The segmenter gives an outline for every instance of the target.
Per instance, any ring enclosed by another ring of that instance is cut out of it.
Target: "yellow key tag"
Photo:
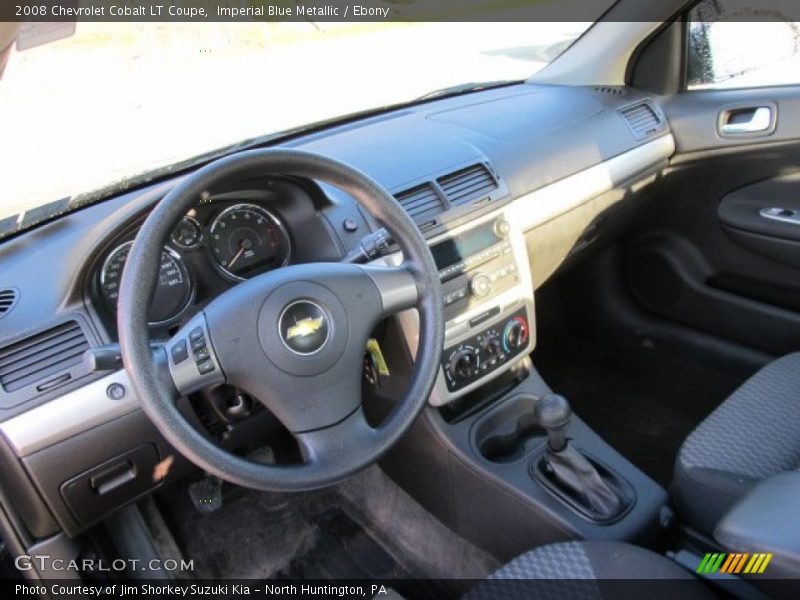
[[[379,344],[377,340],[373,338],[370,338],[367,343],[367,350],[371,356],[380,376],[389,376],[390,374],[387,364],[385,360]]]

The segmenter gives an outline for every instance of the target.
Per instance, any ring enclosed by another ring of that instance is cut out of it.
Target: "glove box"
[[[67,506],[80,524],[87,525],[97,520],[112,510],[138,497],[152,489],[159,482],[154,476],[154,471],[159,461],[159,455],[154,444],[145,444],[107,461],[72,478],[61,485],[61,494]]]

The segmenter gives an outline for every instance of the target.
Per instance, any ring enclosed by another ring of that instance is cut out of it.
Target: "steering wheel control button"
[[[207,359],[205,360],[201,360],[196,363],[198,370],[201,375],[205,375],[214,371],[215,367],[212,360]]]
[[[286,347],[293,352],[300,355],[310,355],[319,352],[327,341],[330,333],[329,318],[323,309],[317,304],[308,300],[299,300],[290,304],[283,310],[279,322],[279,329],[281,338]]]
[[[126,393],[126,389],[122,384],[118,383],[112,383],[107,387],[106,392],[107,397],[112,400],[121,400],[125,397]]]
[[[169,358],[169,367],[175,387],[180,394],[184,396],[196,391],[225,381],[225,376],[210,341],[210,335],[206,325],[204,313],[199,313],[192,318],[174,337],[168,348]]]
[[[188,358],[188,349],[186,340],[182,339],[172,346],[171,350],[171,354],[172,360],[175,365],[179,364]]]

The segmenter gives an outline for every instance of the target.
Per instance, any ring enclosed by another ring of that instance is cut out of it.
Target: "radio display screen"
[[[480,252],[492,246],[502,240],[494,232],[494,223],[490,221],[480,226],[436,244],[431,249],[437,268],[441,270],[458,263],[467,257]]]

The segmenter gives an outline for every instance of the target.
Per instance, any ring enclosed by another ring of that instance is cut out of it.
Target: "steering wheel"
[[[333,484],[376,461],[402,436],[422,410],[437,378],[444,338],[442,299],[437,270],[424,237],[388,192],[362,172],[328,157],[296,150],[266,149],[241,152],[215,161],[188,176],[159,202],[142,226],[130,250],[122,276],[118,304],[118,326],[123,363],[146,414],[175,449],[204,470],[234,484],[266,491],[303,491]],[[209,303],[160,348],[152,349],[147,325],[150,303],[157,284],[162,247],[175,223],[216,186],[239,178],[284,175],[320,180],[344,190],[384,225],[403,252],[404,263],[396,268],[337,263],[314,263],[290,266],[265,273],[232,287]],[[242,389],[265,405],[296,438],[304,461],[298,464],[270,465],[252,462],[224,450],[190,424],[178,410],[177,399],[189,393],[224,382]],[[406,394],[377,429],[366,422],[361,401],[362,366],[368,336],[385,316],[415,307],[419,314],[419,337],[414,369]]]

